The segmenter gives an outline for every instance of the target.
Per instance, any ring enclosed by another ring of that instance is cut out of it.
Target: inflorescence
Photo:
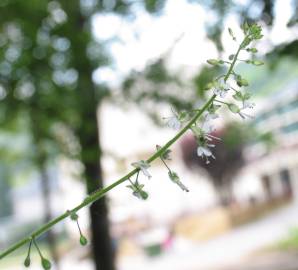
[[[148,193],[144,190],[144,184],[141,184],[139,178],[140,172],[149,179],[152,177],[149,171],[151,162],[159,158],[168,171],[168,175],[170,180],[184,191],[188,192],[189,190],[181,181],[177,173],[170,168],[167,162],[172,159],[170,157],[171,150],[168,148],[175,143],[186,131],[190,130],[196,138],[197,144],[197,155],[209,163],[211,159],[217,159],[212,152],[212,148],[215,147],[213,140],[221,140],[212,134],[215,130],[212,121],[219,118],[219,112],[220,108],[225,107],[230,111],[244,119],[252,117],[246,111],[254,107],[254,103],[250,102],[251,94],[245,89],[249,85],[248,81],[234,70],[236,62],[239,61],[257,66],[265,64],[253,56],[259,51],[251,45],[253,41],[257,41],[263,37],[261,27],[256,24],[249,25],[244,22],[242,29],[244,37],[235,54],[231,54],[227,60],[215,59],[210,59],[206,62],[213,66],[221,66],[227,68],[227,72],[219,76],[206,85],[205,90],[210,92],[211,96],[202,108],[189,111],[184,111],[178,112],[172,109],[173,116],[165,118],[168,126],[179,131],[176,135],[163,146],[156,145],[156,152],[147,160],[141,160],[131,164],[135,169],[109,186],[98,190],[86,197],[84,201],[72,210],[65,213],[49,222],[34,232],[28,237],[23,239],[0,254],[0,260],[20,247],[29,242],[28,254],[23,264],[28,268],[31,264],[30,253],[33,244],[36,248],[41,259],[41,264],[43,269],[47,270],[51,268],[51,262],[43,256],[36,242],[36,238],[49,230],[56,224],[69,216],[72,220],[76,222],[80,236],[80,245],[87,245],[87,239],[82,233],[78,220],[77,211],[102,197],[113,188],[127,180],[129,183],[128,188],[132,190],[132,194],[141,200],[145,200],[149,197]],[[252,55],[251,59],[239,59],[239,55],[242,50]],[[232,39],[237,43],[237,39],[230,27],[228,31]],[[130,178],[136,174],[134,181]]]

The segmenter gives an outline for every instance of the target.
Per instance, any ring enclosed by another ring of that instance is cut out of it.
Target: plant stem
[[[139,169],[134,169],[127,174],[110,185],[93,193],[85,198],[83,202],[75,207],[71,210],[61,215],[45,224],[35,231],[32,232],[31,235],[21,240],[4,251],[0,255],[0,260],[6,256],[27,243],[33,238],[35,238],[48,231],[52,227],[56,224],[67,218],[72,212],[76,212],[99,199],[105,195],[108,192],[125,181],[139,171]],[[196,121],[211,104],[214,100],[216,96],[214,94],[206,103],[202,109],[192,118],[187,125],[162,147],[157,151],[149,158],[147,160],[148,163],[150,163],[157,159],[160,155],[179,139]]]
[[[34,244],[41,258],[43,258],[43,256],[35,240],[35,238],[32,238]]]
[[[239,46],[237,51],[229,68],[227,73],[224,77],[224,81],[226,82],[230,75],[233,71],[234,66],[237,60],[239,54],[242,48],[242,43],[244,42],[245,38],[244,39]]]
[[[35,245],[34,239],[46,232],[50,230],[54,225],[60,222],[70,216],[72,212],[76,212],[101,198],[108,192],[117,186],[121,184],[140,171],[136,168],[110,185],[104,188],[98,190],[86,197],[83,202],[78,205],[71,210],[67,211],[63,214],[43,225],[28,236],[24,238],[18,242],[14,244],[7,249],[0,253],[0,259],[4,258],[11,253],[24,245],[29,242],[33,239]],[[147,164],[152,162],[161,156],[161,154],[165,151],[179,139],[186,131],[192,127],[192,126],[199,118],[208,108],[212,104],[216,97],[215,93],[210,98],[205,104],[195,115],[188,123],[185,127],[180,130],[176,135],[150,157],[146,160]],[[225,83],[233,71],[233,68],[236,62],[238,56],[241,50],[241,43],[229,68],[224,78]]]
[[[161,160],[168,170],[169,171],[171,171],[167,164],[166,163],[163,159],[163,158],[160,157]]]
[[[229,105],[229,103],[219,100],[215,99],[214,101],[225,105]]]

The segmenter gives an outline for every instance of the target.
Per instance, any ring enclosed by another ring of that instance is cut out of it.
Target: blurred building
[[[244,175],[249,175],[260,180],[258,185],[250,195],[268,199],[283,196],[298,198],[298,80],[292,80],[285,88],[270,95],[261,101],[257,101],[259,110],[253,124],[260,133],[272,132],[274,142],[270,150],[262,143],[256,143],[249,146],[246,150],[245,154],[248,161],[248,164],[244,170]]]

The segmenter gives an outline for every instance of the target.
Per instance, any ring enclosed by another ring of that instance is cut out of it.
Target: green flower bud
[[[229,35],[231,36],[234,41],[236,41],[236,37],[235,37],[233,32],[231,28],[228,28]]]
[[[246,51],[253,53],[257,53],[259,51],[255,48],[247,48]]]
[[[211,82],[209,83],[205,86],[204,90],[211,90],[209,89],[213,88],[214,84]]]
[[[208,64],[213,65],[219,65],[220,63],[220,61],[216,59],[208,59],[207,62]]]
[[[243,96],[241,92],[238,92],[234,94],[233,97],[234,99],[238,101],[242,101],[243,100]]]
[[[29,267],[31,263],[31,262],[30,258],[29,253],[24,262],[24,266],[26,267]]]
[[[237,85],[240,87],[244,86],[248,86],[249,85],[247,80],[241,77],[242,76],[237,76],[237,80],[236,78],[237,82]]]
[[[75,221],[78,220],[78,215],[76,213],[72,212],[70,216],[71,220]]]
[[[229,55],[228,59],[231,60],[233,60],[235,56],[236,55],[232,54],[230,55]]]
[[[245,48],[246,47],[251,43],[252,39],[248,37],[246,37],[242,43],[241,46],[241,48]]]
[[[171,180],[172,181],[176,184],[184,191],[189,192],[189,190],[180,180],[179,176],[177,175],[178,174],[172,171],[169,171],[168,173],[169,177]]]
[[[229,110],[234,113],[239,113],[240,112],[240,108],[236,105],[232,103],[231,102],[228,106]]]
[[[149,197],[148,193],[142,190],[139,192],[140,197],[144,200],[145,200]]]
[[[170,179],[174,182],[176,182],[180,180],[179,176],[177,175],[178,174],[172,171],[169,171],[168,174]]]
[[[247,92],[245,94],[244,92],[243,99],[243,100],[247,100],[251,98],[251,94]]]
[[[51,269],[51,262],[45,258],[42,258],[41,262],[43,269],[47,270]]]
[[[259,60],[253,60],[251,61],[253,65],[259,66],[264,65],[264,62],[263,62]]]
[[[241,27],[245,35],[248,33],[249,27],[248,23],[246,22],[244,22]]]
[[[84,246],[88,243],[88,240],[86,238],[86,236],[85,238],[82,234],[80,237],[80,243],[83,247]]]

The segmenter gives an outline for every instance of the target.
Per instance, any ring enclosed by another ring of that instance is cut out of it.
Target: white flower
[[[241,118],[245,119],[248,118],[253,119],[254,117],[248,114],[241,111],[237,114],[239,114]]]
[[[213,93],[216,95],[222,97],[220,98],[225,98],[226,95],[230,88],[230,86],[223,80],[219,81],[221,82],[217,82],[215,88],[213,89]]]
[[[226,94],[227,94],[227,90],[223,88],[215,88],[213,91],[214,94],[221,97],[221,98],[225,98]]]
[[[212,157],[214,160],[215,158],[215,157],[212,153],[210,149],[209,150],[208,146],[210,147],[214,147],[214,145],[206,144],[206,146],[200,146],[197,148],[197,152],[198,156],[203,157],[201,158],[206,158],[206,162],[207,164],[210,163],[209,159],[207,158]]]
[[[167,119],[167,126],[173,129],[178,130],[181,128],[181,123],[175,114],[174,116],[167,118],[163,118],[166,119]]]
[[[207,113],[207,115],[205,117],[205,121],[208,121],[213,120],[219,118],[219,115],[215,113]]]
[[[252,109],[253,109],[255,105],[256,104],[248,101],[248,100],[244,100],[246,101],[243,101],[243,107],[240,109],[242,110],[247,108]]]
[[[247,101],[244,101],[243,103],[243,107],[241,108],[235,104],[231,103],[228,106],[228,107],[230,110],[232,112],[236,114],[240,114],[238,115],[244,119],[249,118],[253,118],[252,116],[242,111],[248,108],[253,108],[254,104],[255,103],[251,103]]]
[[[144,175],[149,178],[151,178],[152,177],[147,169],[150,167],[150,164],[147,162],[143,160],[140,160],[142,161],[132,163],[131,165],[136,168],[141,170]]]
[[[253,109],[255,105],[256,104],[248,101],[248,100],[244,100],[246,101],[243,101],[243,105],[238,114],[244,119],[248,118],[253,119],[253,116],[252,116],[248,114],[243,112],[243,110],[248,109]]]

